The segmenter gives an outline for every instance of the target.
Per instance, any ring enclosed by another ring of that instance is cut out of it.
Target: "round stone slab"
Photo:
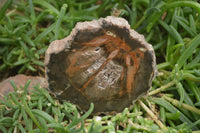
[[[97,20],[82,22],[77,23],[77,24],[69,36],[61,40],[57,40],[51,43],[46,53],[45,59],[46,75],[48,83],[48,87],[58,98],[65,99],[79,106],[84,111],[88,109],[92,101],[94,104],[94,109],[93,113],[100,112],[109,112],[113,111],[120,112],[126,107],[130,106],[135,100],[147,93],[151,86],[152,80],[154,77],[156,70],[156,63],[154,51],[151,45],[146,42],[143,36],[139,34],[135,31],[130,29],[128,22],[124,19],[111,16]]]

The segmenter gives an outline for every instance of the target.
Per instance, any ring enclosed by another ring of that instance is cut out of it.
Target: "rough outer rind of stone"
[[[48,89],[55,93],[58,98],[65,99],[79,106],[83,110],[87,110],[91,102],[93,102],[95,107],[94,112],[107,112],[114,111],[118,112],[123,110],[124,108],[129,106],[131,103],[147,93],[151,86],[151,84],[156,72],[156,63],[154,51],[151,45],[146,42],[143,35],[138,34],[136,31],[130,29],[128,22],[124,19],[111,16],[107,16],[109,17],[98,19],[100,20],[95,20],[88,22],[79,22],[72,31],[69,36],[61,40],[57,40],[51,43],[46,53],[45,60],[46,78],[48,82]],[[147,55],[145,61],[141,62],[143,63],[142,67],[138,73],[142,73],[143,75],[139,74],[138,78],[136,78],[137,85],[135,89],[136,89],[135,93],[130,95],[130,94],[125,95],[119,98],[112,99],[104,99],[100,100],[90,99],[84,96],[80,92],[73,88],[73,86],[69,87],[69,82],[70,82],[65,73],[66,67],[65,69],[66,64],[65,59],[68,58],[69,53],[74,49],[80,47],[81,43],[86,43],[96,37],[103,35],[105,31],[110,31],[114,33],[118,37],[122,38],[133,50],[139,48]],[[144,78],[141,82],[141,78],[146,74],[147,78]],[[137,80],[140,79],[140,81]]]

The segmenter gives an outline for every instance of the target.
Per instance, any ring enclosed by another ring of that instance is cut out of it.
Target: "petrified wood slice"
[[[46,71],[46,77],[48,81],[48,87],[58,98],[65,99],[79,106],[83,110],[87,110],[91,102],[93,102],[95,107],[94,112],[100,112],[121,111],[126,107],[127,107],[135,100],[147,93],[147,92],[151,86],[152,80],[155,74],[156,68],[156,64],[154,51],[151,45],[146,42],[143,36],[131,29],[126,19],[109,16],[110,17],[103,18],[89,22],[79,22],[72,31],[69,36],[61,40],[57,40],[51,43],[46,53],[45,61]]]

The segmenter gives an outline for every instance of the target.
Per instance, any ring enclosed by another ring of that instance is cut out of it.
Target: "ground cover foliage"
[[[17,88],[13,82],[11,82],[15,90],[6,97],[4,101],[0,101],[0,131],[3,132],[65,132],[119,132],[171,132],[197,132],[200,128],[200,44],[200,5],[198,1],[192,0],[180,0],[176,1],[170,0],[129,0],[125,1],[121,0],[86,0],[82,1],[62,0],[7,0],[0,10],[0,73],[2,76],[20,73],[35,75],[44,75],[44,54],[49,44],[54,40],[63,38],[70,34],[71,31],[77,22],[96,19],[110,15],[114,15],[125,18],[129,23],[131,28],[144,35],[147,41],[152,44],[156,53],[158,74],[154,80],[152,87],[148,95],[138,101],[129,108],[125,108],[123,112],[116,114],[107,114],[96,116],[90,115],[93,109],[93,104],[91,104],[90,109],[85,113],[78,109],[73,105],[63,100],[59,101],[54,98],[44,89],[38,86],[31,92],[27,92],[27,87],[31,81],[28,81],[25,86]]]

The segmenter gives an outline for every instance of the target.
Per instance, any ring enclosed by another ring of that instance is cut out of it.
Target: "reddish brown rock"
[[[34,89],[32,88],[38,84],[43,88],[47,88],[47,84],[45,78],[41,77],[37,77],[22,75],[24,74],[20,74],[18,75],[17,75],[13,77],[11,77],[5,80],[0,83],[0,100],[3,100],[3,96],[7,95],[10,92],[14,91],[14,90],[10,82],[12,80],[18,88],[19,86],[24,87],[24,86],[29,79],[31,79],[31,81],[27,89],[29,90]]]
[[[61,40],[57,40],[51,43],[46,53],[45,62],[46,72],[46,76],[48,83],[48,87],[58,98],[65,99],[79,106],[83,110],[87,110],[91,102],[93,102],[95,107],[94,112],[100,112],[121,111],[126,107],[143,95],[150,89],[152,81],[156,71],[156,64],[154,51],[151,45],[146,42],[143,36],[131,29],[126,19],[108,16],[110,17],[103,18],[89,22],[79,22],[75,27],[69,36]]]

